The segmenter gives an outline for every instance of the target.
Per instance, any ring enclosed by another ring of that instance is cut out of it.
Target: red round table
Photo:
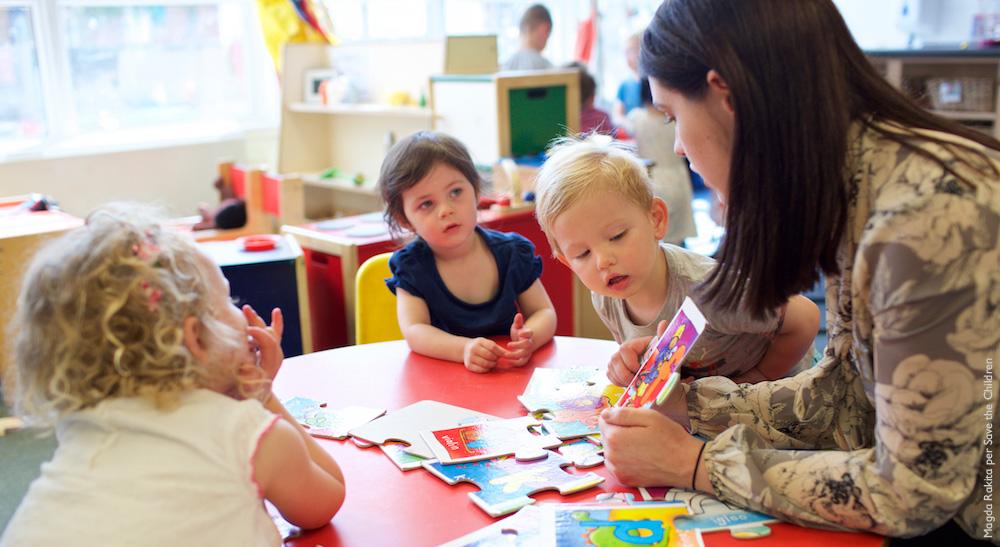
[[[506,418],[527,414],[515,397],[523,392],[535,368],[604,367],[618,346],[612,341],[557,336],[534,355],[528,366],[478,374],[467,371],[461,364],[437,360],[411,352],[403,341],[343,347],[286,359],[274,383],[274,392],[284,400],[298,395],[325,402],[334,408],[357,405],[385,408],[390,412],[427,398]],[[377,447],[361,448],[350,441],[318,440],[334,456],[346,476],[347,501],[329,525],[286,541],[287,546],[412,546],[435,545],[455,539],[496,521],[472,503],[467,494],[479,488],[467,483],[449,485],[424,470],[400,471]],[[786,524],[771,524],[772,536],[766,541],[756,540],[754,545],[878,545],[877,536],[817,531]],[[567,496],[549,490],[532,496],[541,502],[590,502],[601,492],[628,492],[640,499],[638,490],[620,485],[603,466],[581,471],[569,466],[567,473],[594,472],[606,478],[604,484]],[[724,531],[705,535],[705,545],[747,545],[746,541],[734,540]]]

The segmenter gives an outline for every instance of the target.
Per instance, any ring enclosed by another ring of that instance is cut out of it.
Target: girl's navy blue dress
[[[499,290],[491,300],[480,304],[469,304],[456,297],[447,289],[437,269],[432,251],[426,243],[419,238],[393,254],[389,262],[393,277],[386,279],[386,284],[395,295],[396,288],[400,287],[425,301],[429,309],[431,325],[452,334],[471,338],[485,336],[508,335],[517,309],[517,298],[540,277],[542,269],[542,259],[535,255],[534,245],[521,235],[488,230],[477,226],[476,231],[484,240],[494,256],[499,270]]]

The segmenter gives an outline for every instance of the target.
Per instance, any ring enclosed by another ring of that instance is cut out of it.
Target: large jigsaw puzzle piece
[[[454,428],[424,432],[422,436],[436,458],[443,463],[456,463],[479,460],[508,455],[514,455],[517,460],[532,460],[544,458],[549,453],[544,449],[559,446],[562,442],[557,436],[536,434],[531,431],[542,423],[529,417],[476,423]]]
[[[467,482],[477,485],[481,490],[469,493],[470,500],[493,517],[506,515],[534,502],[530,495],[545,490],[557,490],[563,495],[594,487],[605,480],[593,472],[578,476],[562,470],[572,462],[550,451],[545,459],[532,462],[519,462],[512,458],[505,457],[466,463],[448,465],[437,462],[423,462],[425,468],[449,484]]]
[[[512,515],[476,531],[442,545],[439,547],[530,547],[542,544],[542,532],[541,511],[537,506],[527,505]]]
[[[351,406],[334,409],[319,401],[301,397],[295,397],[284,402],[283,405],[296,420],[305,427],[310,435],[317,437],[335,439],[345,439],[349,434],[349,430],[369,422],[385,414],[385,409],[357,406]]]
[[[543,427],[550,433],[564,440],[588,436],[599,432],[599,417],[603,409],[613,406],[624,390],[620,387],[605,384],[590,386],[587,391],[569,399],[554,400],[538,395],[522,395],[517,398],[535,416],[543,419]]]
[[[595,385],[599,387],[608,383],[604,373],[601,368],[587,367],[578,367],[561,369],[545,368],[537,368],[533,371],[532,376],[524,390],[523,395],[537,397],[553,401],[573,398],[583,394],[592,392]]]
[[[675,519],[675,526],[681,530],[698,530],[705,532],[730,529],[733,536],[744,539],[762,537],[770,534],[770,529],[764,525],[778,522],[778,520],[768,515],[747,510],[703,493],[679,488],[653,487],[639,487],[640,494],[644,500],[655,501],[684,502],[688,507],[690,515]]]
[[[379,445],[391,440],[399,441],[409,445],[405,450],[410,453],[427,459],[435,457],[421,437],[420,432],[455,427],[474,419],[481,421],[496,420],[495,416],[436,401],[424,400],[392,412],[378,419],[353,429],[349,432],[352,436]]]

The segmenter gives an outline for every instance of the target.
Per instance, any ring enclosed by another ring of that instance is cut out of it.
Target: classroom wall
[[[102,203],[118,200],[153,202],[163,205],[171,216],[197,215],[197,203],[202,202],[214,203],[218,199],[212,184],[216,176],[218,161],[225,158],[273,165],[277,143],[277,129],[265,129],[207,142],[171,145],[105,153],[96,153],[0,162],[0,196],[37,192],[52,195],[66,212],[81,217]]]
[[[981,9],[993,9],[995,4],[983,3],[978,0],[882,0],[876,3],[869,0],[834,0],[846,21],[856,41],[865,49],[894,49],[907,47],[911,31],[916,36],[915,45],[957,44],[970,39],[973,17]],[[907,13],[903,15],[905,4]]]

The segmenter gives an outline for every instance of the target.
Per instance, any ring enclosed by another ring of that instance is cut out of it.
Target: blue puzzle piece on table
[[[293,417],[303,415],[307,412],[321,407],[322,403],[319,401],[303,397],[294,397],[294,398],[284,401],[283,405]]]
[[[571,465],[570,460],[550,452],[545,459],[531,462],[520,462],[513,458],[505,457],[449,465],[438,462],[423,462],[423,467],[449,484],[468,482],[479,486],[480,491],[469,493],[470,500],[493,517],[506,515],[534,502],[528,495],[545,490],[557,490],[562,494],[574,493],[600,484],[605,479],[593,473],[576,475],[565,472],[562,468]]]
[[[306,428],[309,434],[314,436],[335,439],[345,439],[348,435],[348,430],[372,421],[385,413],[384,409],[355,406],[334,409],[319,401],[303,397],[295,397],[283,403],[286,409],[296,420]]]

